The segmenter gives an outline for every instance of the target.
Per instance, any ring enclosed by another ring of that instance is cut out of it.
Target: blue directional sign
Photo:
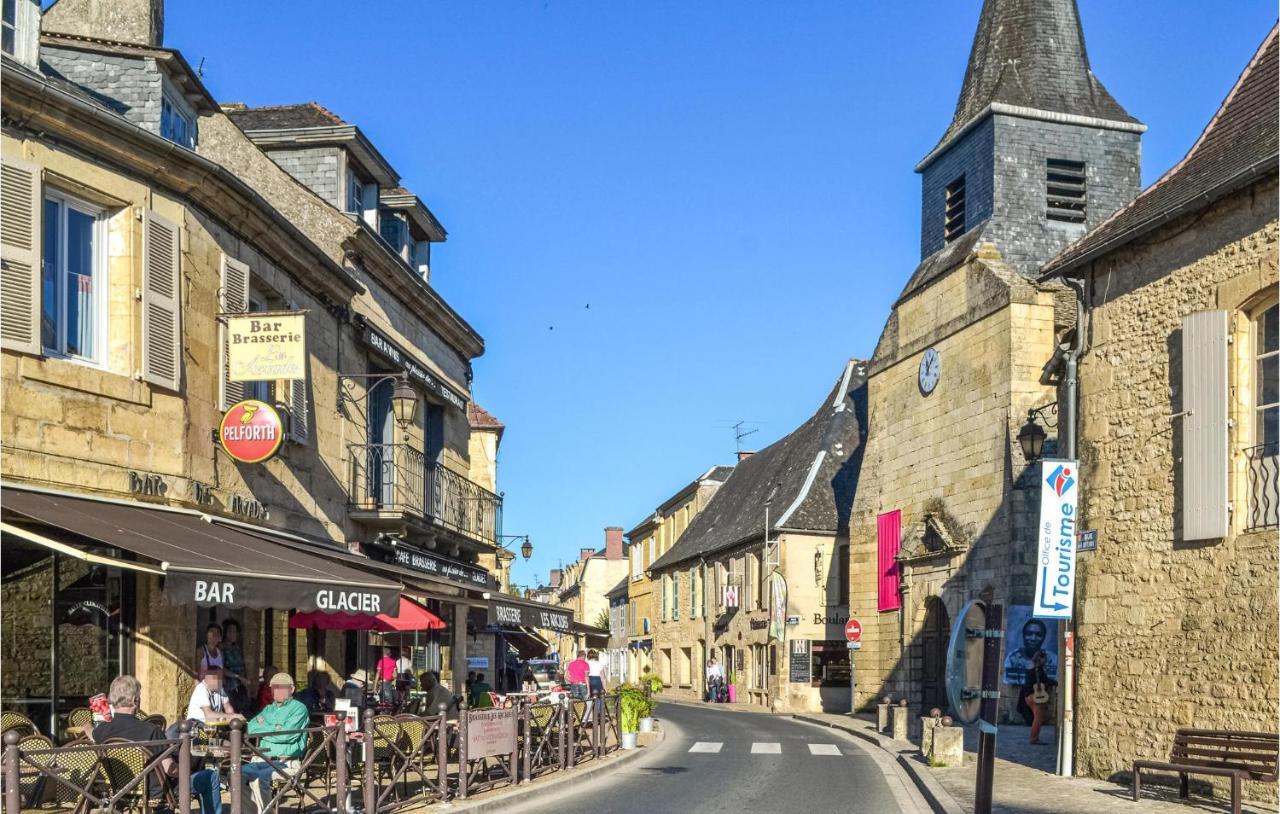
[[[1073,612],[1076,558],[1077,514],[1077,498],[1080,486],[1077,462],[1072,460],[1047,459],[1042,462],[1041,483],[1041,499],[1036,566],[1037,573],[1036,586],[1032,615],[1041,618],[1070,618]]]

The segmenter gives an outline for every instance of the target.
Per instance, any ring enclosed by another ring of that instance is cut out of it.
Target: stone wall
[[[1244,533],[1249,506],[1240,464],[1251,437],[1251,309],[1275,300],[1277,280],[1277,188],[1274,177],[1216,203],[1211,210],[1176,219],[1135,244],[1096,260],[1090,271],[1087,349],[1081,362],[1082,526],[1098,530],[1098,548],[1079,557],[1077,760],[1080,772],[1104,778],[1129,769],[1134,758],[1165,758],[1177,727],[1275,731],[1280,702],[1276,575],[1280,567],[1275,528]],[[1176,417],[1180,388],[1180,321],[1191,311],[1225,309],[1231,314],[1234,335],[1230,380],[1232,532],[1224,540],[1190,543],[1180,541]],[[1275,785],[1246,787],[1246,797],[1276,801]]]

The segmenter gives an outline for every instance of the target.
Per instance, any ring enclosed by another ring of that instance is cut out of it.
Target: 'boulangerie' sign
[[[254,312],[245,314],[230,314],[222,316],[227,326],[227,350],[228,380],[234,382],[292,380],[306,379],[305,312]]]

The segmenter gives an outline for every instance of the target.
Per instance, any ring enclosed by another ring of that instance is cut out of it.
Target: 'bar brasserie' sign
[[[222,316],[226,323],[228,380],[234,382],[292,380],[306,379],[305,312],[254,312],[245,314],[229,314]]]

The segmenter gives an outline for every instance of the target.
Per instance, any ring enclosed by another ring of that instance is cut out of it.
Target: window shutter
[[[142,328],[143,339],[142,378],[149,383],[172,390],[179,390],[182,357],[180,309],[180,237],[178,226],[148,210],[145,217],[142,300],[143,313]]]
[[[900,550],[901,534],[901,510],[896,510],[877,516],[878,562],[878,611],[895,610],[901,608],[900,585],[901,575],[897,556]]]
[[[308,381],[305,375],[303,379],[290,380],[289,385],[289,406],[290,418],[288,435],[290,440],[302,444],[306,444],[309,437],[309,414]],[[288,303],[289,310],[297,310],[297,306],[293,303]],[[304,363],[304,373],[310,367]],[[304,318],[304,332],[305,330],[305,316]]]
[[[247,264],[223,255],[221,275],[220,304],[221,313],[232,314],[247,313],[249,306],[250,270]],[[224,411],[245,398],[246,390],[244,382],[232,382],[228,380],[227,333],[225,324],[220,326],[221,339],[220,346],[220,360],[221,402],[220,409]]]
[[[1227,476],[1228,470],[1228,400],[1227,351],[1228,315],[1226,311],[1205,311],[1190,314],[1182,319],[1182,411],[1183,453],[1181,470],[1183,502],[1181,516],[1184,540],[1208,540],[1226,537],[1229,524]]]
[[[0,164],[0,347],[35,354],[41,353],[40,314],[40,268],[42,231],[41,227],[42,199],[40,169],[34,164],[6,157]]]

